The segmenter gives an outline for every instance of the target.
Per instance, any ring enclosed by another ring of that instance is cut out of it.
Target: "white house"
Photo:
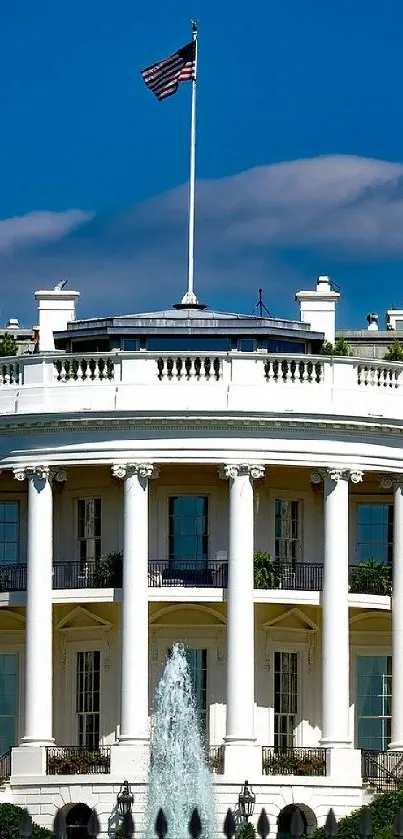
[[[116,794],[125,778],[132,786],[136,822],[140,830],[146,792],[149,721],[155,687],[172,643],[185,643],[212,768],[219,814],[236,805],[241,785],[247,777],[256,792],[256,813],[265,806],[275,835],[293,804],[300,806],[309,830],[322,823],[330,805],[339,816],[362,804],[375,788],[393,787],[403,760],[403,365],[378,360],[321,355],[323,339],[334,341],[337,294],[322,276],[314,291],[299,292],[301,321],[213,312],[199,305],[179,305],[168,311],[82,321],[74,320],[78,291],[38,291],[40,353],[0,360],[0,745],[3,785],[0,800],[26,805],[37,822],[49,826],[59,806],[74,814],[73,804],[96,807],[105,835],[116,827]],[[265,581],[259,573],[257,552],[264,552]]]

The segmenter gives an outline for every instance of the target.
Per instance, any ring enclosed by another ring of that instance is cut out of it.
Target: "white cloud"
[[[0,253],[7,253],[15,251],[22,247],[42,244],[50,241],[54,241],[66,236],[76,228],[92,218],[92,214],[80,210],[73,209],[62,212],[36,211],[23,216],[0,220]]]
[[[231,306],[242,300],[246,310],[253,305],[260,284],[267,289],[270,304],[278,314],[292,314],[293,293],[301,287],[312,287],[316,274],[332,272],[332,266],[345,265],[349,296],[360,295],[359,280],[355,278],[354,266],[400,259],[403,254],[403,164],[350,156],[329,156],[258,167],[227,178],[199,182],[197,186],[196,237],[196,290],[204,301],[212,305]],[[81,210],[72,210],[61,213],[34,212],[24,217],[0,221],[0,274],[3,279],[3,308],[7,303],[7,294],[15,307],[15,287],[21,290],[21,307],[31,307],[32,293],[39,286],[51,287],[62,277],[82,292],[81,316],[159,308],[177,301],[185,291],[187,271],[187,224],[188,188],[184,185],[131,207],[118,215],[92,215]],[[390,288],[387,294],[400,296],[400,290]],[[295,251],[306,254],[297,261],[293,256]],[[335,274],[336,281],[347,282]]]
[[[403,165],[351,156],[328,156],[270,165],[249,170],[228,178],[212,181],[203,181],[198,184],[197,222],[200,228],[208,231],[208,244],[226,247],[259,246],[338,246],[365,252],[368,248],[382,252],[403,250]],[[172,227],[184,221],[187,211],[185,186],[146,202],[138,210],[141,220],[134,216],[135,224],[160,226],[164,223]]]

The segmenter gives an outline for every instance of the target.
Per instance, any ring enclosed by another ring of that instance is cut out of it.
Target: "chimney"
[[[9,318],[6,328],[7,329],[19,329],[19,320],[15,318]]]
[[[76,303],[80,296],[80,292],[63,290],[56,288],[52,290],[39,290],[35,292],[35,298],[38,302],[39,324],[39,351],[44,352],[55,351],[53,332],[66,330],[68,323],[76,319],[75,309]]]
[[[375,313],[369,313],[367,316],[368,327],[368,331],[378,331],[378,315]]]
[[[324,333],[326,342],[328,341],[334,345],[335,339],[336,304],[340,297],[340,293],[333,290],[331,284],[331,279],[327,276],[318,276],[315,291],[301,291],[296,294],[295,299],[300,305],[300,320],[310,326],[311,330]]]

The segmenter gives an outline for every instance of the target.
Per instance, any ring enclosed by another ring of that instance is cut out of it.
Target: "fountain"
[[[212,782],[201,734],[186,655],[183,645],[175,644],[165,666],[164,672],[158,685],[151,731],[151,755],[146,822],[147,828],[146,833],[147,839],[155,839],[154,826],[158,810],[162,808],[167,819],[169,839],[182,839],[187,833],[187,825],[193,809],[197,807],[201,820],[204,839],[208,839],[214,835],[215,820]]]

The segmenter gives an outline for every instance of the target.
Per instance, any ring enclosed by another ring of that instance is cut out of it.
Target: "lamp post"
[[[249,784],[247,780],[246,780],[239,794],[238,799],[239,809],[242,816],[245,821],[248,822],[249,818],[253,815],[256,801],[256,797],[251,786]]]
[[[119,791],[117,795],[117,803],[119,812],[122,817],[132,812],[132,807],[134,800],[130,785],[126,779],[121,786]]]

